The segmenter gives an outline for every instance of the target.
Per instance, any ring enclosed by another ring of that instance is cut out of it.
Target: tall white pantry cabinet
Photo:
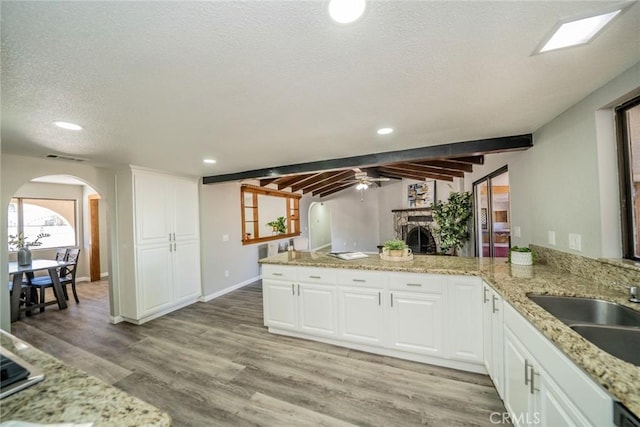
[[[121,317],[128,322],[140,324],[197,301],[201,295],[198,182],[194,179],[170,175],[134,167],[117,173],[119,254],[120,266],[120,297]]]

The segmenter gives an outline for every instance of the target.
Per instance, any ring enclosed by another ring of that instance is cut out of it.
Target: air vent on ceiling
[[[49,154],[45,156],[48,158],[60,160],[65,160],[69,161],[82,162],[86,161],[86,159],[78,158],[69,156],[53,154]]]

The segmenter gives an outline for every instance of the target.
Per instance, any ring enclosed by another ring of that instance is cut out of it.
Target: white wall
[[[314,202],[309,209],[309,234],[310,238],[309,247],[312,250],[324,247],[331,244],[331,214],[328,205],[325,205],[324,202]]]
[[[0,204],[0,241],[7,241],[7,208],[11,198],[24,184],[30,182],[33,178],[50,175],[71,175],[93,187],[101,196],[109,212],[115,208],[115,172],[111,170],[70,162],[5,154],[1,157]],[[10,314],[8,289],[5,285],[0,290],[0,328],[10,331]],[[110,278],[110,300],[112,313],[119,312],[118,299],[118,284],[116,279]],[[8,259],[7,245],[0,245],[0,277],[8,277],[7,265]],[[117,244],[116,235],[117,225],[115,220],[110,220],[109,231],[111,238],[111,258],[116,258]],[[118,264],[114,264],[109,267],[112,277],[118,268]]]
[[[512,245],[525,246],[531,243],[593,258],[621,258],[620,212],[613,107],[629,97],[640,88],[640,63],[636,65],[548,123],[534,133],[534,147],[526,151],[488,156],[483,167],[475,167],[474,172],[466,182],[466,189],[471,190],[471,183],[481,177],[504,165],[508,165],[511,190],[511,227],[520,226],[521,238],[512,236]],[[576,233],[582,235],[582,251],[569,250],[568,233]],[[548,233],[551,229],[556,235],[556,246],[548,244]]]
[[[259,276],[258,251],[260,244],[242,245],[240,194],[240,183],[233,182],[200,186],[200,217],[202,274],[203,294],[205,298],[232,286],[254,279]],[[229,241],[223,241],[223,235],[228,235]],[[228,270],[228,277],[224,274]]]

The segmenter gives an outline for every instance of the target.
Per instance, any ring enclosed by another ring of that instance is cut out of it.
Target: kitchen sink
[[[566,324],[569,325],[586,323],[599,325],[618,326],[640,327],[640,312],[634,310],[611,302],[595,299],[532,294],[527,296],[537,304]]]
[[[640,328],[632,328],[614,327],[598,325],[570,325],[571,328],[586,339],[608,353],[618,358],[640,367]]]
[[[528,297],[537,304],[563,322],[584,338],[611,355],[640,367],[640,312],[614,303],[597,299],[545,295],[529,294]]]

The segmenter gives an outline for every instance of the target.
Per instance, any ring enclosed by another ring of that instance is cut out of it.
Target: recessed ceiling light
[[[621,8],[617,10],[602,14],[559,24],[556,29],[539,50],[540,53],[549,51],[588,43],[614,18],[621,12]]]
[[[68,130],[74,130],[76,131],[81,130],[84,128],[81,126],[73,123],[62,121],[57,121],[53,122],[55,126]]]
[[[216,162],[216,160],[212,159],[204,159],[203,162],[209,164],[215,164]]]
[[[394,132],[394,130],[393,128],[385,127],[386,128],[381,128],[377,130],[377,134],[382,135],[386,135],[390,134]]]
[[[328,9],[331,17],[334,21],[344,24],[352,23],[362,16],[366,5],[366,0],[330,0]]]

